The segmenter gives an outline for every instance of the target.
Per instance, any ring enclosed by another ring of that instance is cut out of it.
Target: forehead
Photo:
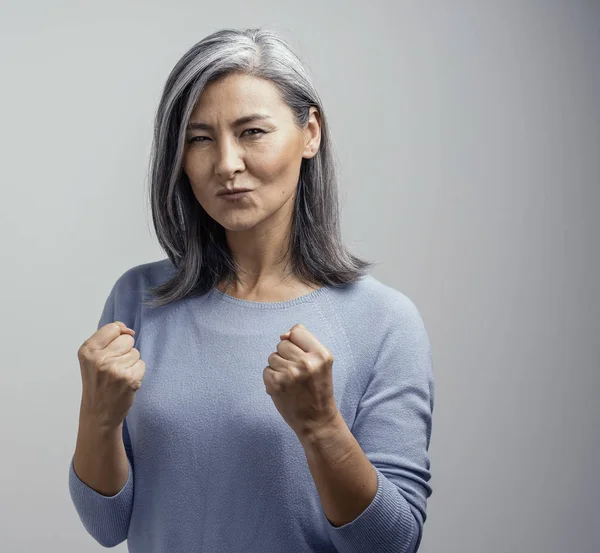
[[[281,116],[287,106],[283,101],[278,90],[274,84],[267,80],[249,75],[239,74],[231,74],[208,84],[203,91],[192,113],[192,118],[205,120],[214,117],[225,115],[233,118],[244,115],[249,112],[262,112],[274,117]]]

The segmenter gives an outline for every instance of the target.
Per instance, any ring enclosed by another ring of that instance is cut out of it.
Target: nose
[[[236,141],[228,139],[222,139],[217,149],[217,159],[215,165],[215,173],[224,181],[229,180],[234,173],[238,171],[243,170],[244,164],[240,154],[240,150]]]

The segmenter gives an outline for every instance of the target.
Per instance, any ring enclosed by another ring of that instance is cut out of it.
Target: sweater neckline
[[[214,286],[212,291],[219,300],[243,307],[254,309],[281,309],[313,301],[326,294],[327,285],[324,285],[317,289],[292,299],[274,302],[261,302],[237,298],[224,293]]]

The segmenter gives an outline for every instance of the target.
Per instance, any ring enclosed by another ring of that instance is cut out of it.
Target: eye
[[[251,128],[253,129],[249,129],[245,130],[243,134],[246,132],[251,131],[258,131],[258,133],[253,133],[250,135],[257,135],[259,133],[263,133],[263,135],[265,131],[262,130],[257,128]]]
[[[258,132],[253,132],[248,135],[249,136],[257,136],[260,134],[265,134],[265,131],[261,129],[257,128],[250,128],[252,129],[247,129],[241,134],[243,135],[247,132],[252,131],[256,131]],[[205,139],[209,139],[209,137],[203,136],[195,136],[188,139],[188,142],[205,142],[204,138]]]

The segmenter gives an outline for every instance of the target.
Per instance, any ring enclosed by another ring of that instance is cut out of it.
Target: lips
[[[243,188],[237,188],[235,189],[225,189],[221,190],[216,194],[219,195],[226,195],[235,194],[237,193],[251,191],[251,189]]]

